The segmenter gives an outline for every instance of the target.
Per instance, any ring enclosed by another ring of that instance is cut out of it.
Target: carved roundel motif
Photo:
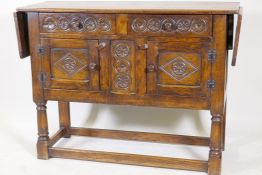
[[[130,49],[128,45],[123,43],[119,43],[121,44],[116,45],[114,49],[114,53],[117,58],[125,58],[129,56]]]
[[[129,87],[130,81],[130,77],[128,75],[122,74],[118,74],[115,79],[115,87],[118,88],[123,89],[127,89]]]
[[[57,22],[56,18],[49,16],[45,18],[44,17],[43,24],[43,28],[44,28],[49,31],[52,31],[56,29],[57,27]]]
[[[95,19],[92,17],[87,18],[84,22],[85,26],[87,31],[95,31],[97,27],[97,23]]]
[[[70,72],[75,69],[77,64],[76,60],[72,59],[74,58],[68,57],[64,59],[63,62],[64,63],[63,68],[69,72]]]
[[[185,74],[185,73],[187,70],[187,64],[182,60],[177,60],[173,62],[171,67],[173,75],[174,74],[180,76],[184,74]]]
[[[191,30],[194,32],[199,33],[205,31],[207,28],[207,24],[206,20],[202,19],[196,19],[192,21]]]
[[[84,24],[81,18],[77,16],[73,17],[72,18],[70,24],[70,25],[72,29],[73,30],[79,32],[83,31],[84,29]]]
[[[109,20],[106,18],[100,18],[98,21],[99,28],[104,32],[111,30],[111,24],[110,20]]]
[[[191,20],[189,19],[183,18],[177,21],[177,30],[180,32],[188,32],[190,30],[191,24]]]
[[[132,25],[132,29],[137,32],[144,32],[147,28],[147,23],[145,19],[139,18],[137,18],[133,20]]]
[[[58,21],[58,24],[61,29],[65,31],[69,30],[70,26],[70,24],[69,20],[65,17],[60,17]]]
[[[153,32],[157,32],[161,30],[161,21],[162,20],[153,18],[151,19],[147,22],[147,27],[149,30]]]
[[[130,71],[130,62],[126,60],[122,59],[120,60],[118,60],[115,65],[115,68],[117,72],[122,73],[126,73]]]

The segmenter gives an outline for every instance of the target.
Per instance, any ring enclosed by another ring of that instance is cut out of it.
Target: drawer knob
[[[101,42],[100,44],[99,42],[98,49],[100,50],[106,47],[106,43],[105,42]]]
[[[163,22],[162,29],[163,31],[167,32],[171,32],[176,30],[177,28],[174,21],[171,19],[167,19]]]
[[[149,64],[147,67],[147,72],[155,72],[157,69],[155,65],[153,64]]]
[[[88,67],[89,67],[89,69],[93,71],[93,70],[97,70],[98,66],[96,63],[92,62],[91,62]]]

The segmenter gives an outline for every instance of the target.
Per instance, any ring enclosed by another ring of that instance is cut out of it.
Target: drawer
[[[137,35],[160,36],[166,35],[198,37],[199,36],[212,36],[212,15],[129,15],[128,24],[128,33],[130,34]]]
[[[109,14],[92,14],[70,13],[41,13],[40,16],[40,32],[43,33],[61,33],[66,34],[64,33],[73,34],[95,34],[93,35],[100,34],[115,34],[115,15]]]

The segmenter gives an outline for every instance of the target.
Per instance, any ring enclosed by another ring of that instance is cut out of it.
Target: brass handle
[[[91,62],[88,67],[90,68],[88,69],[93,71],[98,69],[98,65],[96,64],[97,63]]]
[[[153,64],[149,64],[148,66],[147,64],[147,72],[153,72],[157,71],[157,67]]]

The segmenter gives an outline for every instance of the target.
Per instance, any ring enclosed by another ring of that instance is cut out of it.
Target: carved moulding
[[[168,32],[187,33],[188,32],[197,33],[201,33],[207,31],[208,27],[208,21],[206,18],[196,17],[168,17],[164,18],[158,17],[145,18],[141,17],[136,17],[138,18],[133,19],[131,23],[131,27],[134,32],[151,32],[155,33]]]
[[[85,15],[86,16],[80,15],[82,16],[74,15],[51,15],[49,16],[45,16],[42,21],[41,25],[43,29],[47,31],[52,32],[56,30],[64,31],[69,32],[67,31],[80,32],[85,32],[83,31],[90,32],[98,31],[103,32],[107,32],[111,31],[112,25],[112,24],[111,20],[106,17],[97,17]]]

